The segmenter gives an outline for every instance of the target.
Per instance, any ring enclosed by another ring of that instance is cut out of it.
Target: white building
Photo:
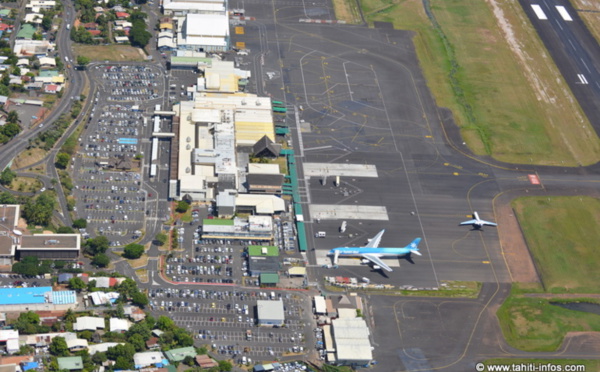
[[[199,0],[195,1],[191,0],[164,0],[162,4],[163,6],[163,13],[168,16],[184,16],[188,14],[218,14],[227,16],[227,8],[226,1],[222,0]]]
[[[95,331],[98,329],[105,329],[105,322],[104,318],[96,317],[85,316],[77,318],[76,322],[73,326],[74,331],[83,331],[88,330]]]
[[[230,37],[229,28],[229,20],[226,15],[216,14],[187,14],[184,21],[180,32],[177,37],[177,44],[179,49],[218,52],[226,52],[229,48]]]
[[[285,315],[283,303],[281,299],[276,301],[258,300],[257,303],[257,310],[258,324],[262,326],[282,326],[285,321]]]
[[[110,318],[109,322],[110,324],[110,331],[113,332],[122,332],[127,331],[131,327],[131,323],[129,320],[117,318]]]
[[[372,351],[372,347],[369,339],[370,333],[369,329],[364,319],[355,317],[355,318],[334,319],[332,322],[333,341],[335,345],[337,364],[342,365],[353,365],[360,366],[365,365],[371,362],[373,358]]]
[[[162,363],[165,358],[162,352],[158,351],[152,351],[148,352],[143,352],[135,353],[133,357],[134,361],[135,368],[138,369],[157,364]]]

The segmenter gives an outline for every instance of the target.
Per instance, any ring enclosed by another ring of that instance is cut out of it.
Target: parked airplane
[[[479,229],[485,225],[490,226],[497,226],[497,224],[495,223],[483,220],[480,219],[476,210],[473,214],[473,219],[471,220],[465,221],[460,223],[459,225],[463,226],[468,225],[472,225],[474,229]]]
[[[374,238],[370,240],[366,246],[360,248],[356,247],[340,247],[329,250],[328,256],[333,256],[333,262],[336,266],[339,257],[358,257],[363,258],[363,263],[371,263],[390,272],[393,271],[390,267],[381,260],[381,258],[395,258],[404,256],[408,256],[412,253],[421,256],[418,248],[421,238],[416,238],[407,246],[403,248],[380,248],[378,247],[385,230],[381,230]]]

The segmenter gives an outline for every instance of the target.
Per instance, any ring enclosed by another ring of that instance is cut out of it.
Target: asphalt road
[[[597,132],[600,133],[600,46],[583,22],[569,1],[563,0],[519,0],[521,5],[556,64],[571,90]],[[562,16],[557,7],[565,7]],[[534,5],[539,6],[538,15],[534,10]]]

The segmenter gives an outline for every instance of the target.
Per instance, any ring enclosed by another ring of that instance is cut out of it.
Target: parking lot
[[[264,289],[254,291],[250,290],[224,289],[205,289],[205,287],[181,289],[175,288],[155,289],[149,290],[150,306],[157,314],[166,313],[181,326],[187,329],[199,340],[210,345],[218,353],[228,355],[238,363],[242,363],[242,358],[268,359],[281,356],[288,353],[303,353],[306,347],[304,336],[307,320],[310,314],[305,313],[304,297],[294,294]],[[274,328],[257,326],[256,300],[282,299],[286,317],[285,326]]]
[[[157,67],[136,65],[101,65],[91,69],[100,88],[94,98],[95,105],[88,120],[87,130],[79,137],[80,151],[74,162],[74,197],[77,202],[74,210],[80,218],[87,219],[88,225],[84,237],[102,235],[108,236],[112,246],[123,246],[140,237],[145,225],[145,220],[148,210],[147,205],[152,193],[143,188],[144,155],[150,152],[149,140],[152,129],[149,124],[155,103],[160,103],[164,89],[164,80]]]

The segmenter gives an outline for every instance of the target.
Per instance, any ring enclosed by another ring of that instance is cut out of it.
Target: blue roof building
[[[53,291],[51,286],[45,287],[8,288],[0,288],[0,312],[8,311],[47,310],[64,310],[75,307],[77,304],[76,292],[72,291]]]

